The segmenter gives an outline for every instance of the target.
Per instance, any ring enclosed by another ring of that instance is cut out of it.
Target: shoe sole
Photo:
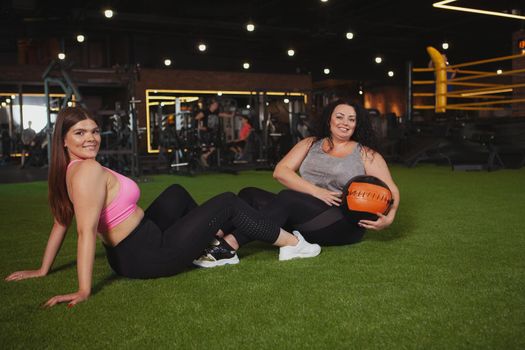
[[[315,257],[319,255],[321,251],[321,249],[319,249],[319,250],[313,253],[303,253],[289,257],[281,257],[281,255],[279,255],[279,261],[286,261],[296,259],[306,258],[310,258]]]
[[[239,263],[239,259],[236,255],[235,257],[228,259],[222,259],[218,261],[210,262],[199,262],[195,260],[194,259],[193,264],[199,267],[206,268],[211,268],[219,266],[230,265],[234,265]]]

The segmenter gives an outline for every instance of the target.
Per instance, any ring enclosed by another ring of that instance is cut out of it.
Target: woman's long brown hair
[[[88,111],[80,107],[66,107],[59,112],[56,121],[53,134],[51,148],[52,146],[51,161],[48,177],[48,198],[52,213],[56,221],[65,226],[69,226],[74,214],[73,205],[68,195],[66,181],[66,173],[68,164],[70,160],[67,150],[64,144],[65,137],[70,128],[80,121],[87,119],[95,120]]]

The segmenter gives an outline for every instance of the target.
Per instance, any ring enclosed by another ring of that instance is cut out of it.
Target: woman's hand
[[[361,227],[372,230],[378,231],[388,227],[392,224],[393,220],[393,217],[391,217],[384,215],[380,213],[376,213],[377,217],[379,218],[375,221],[369,220],[360,220],[358,224]]]
[[[30,278],[41,277],[45,276],[46,274],[40,269],[36,270],[30,270],[18,271],[14,272],[5,278],[5,281],[18,281]]]
[[[77,291],[79,292],[63,295],[61,295],[55,296],[49,299],[46,303],[41,306],[46,307],[52,307],[59,303],[68,303],[68,308],[72,307],[78,303],[88,299],[90,294],[91,293],[87,292]]]
[[[315,197],[326,203],[327,205],[331,206],[335,205],[336,206],[340,206],[342,193],[341,192],[331,191],[321,188],[316,188],[316,190],[311,194]]]

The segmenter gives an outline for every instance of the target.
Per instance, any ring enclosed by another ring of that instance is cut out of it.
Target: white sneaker
[[[307,258],[314,257],[320,254],[322,248],[317,244],[312,244],[306,241],[298,231],[293,231],[294,236],[298,237],[298,244],[294,246],[288,246],[280,247],[279,258],[280,262],[281,261],[289,260],[297,258]]]

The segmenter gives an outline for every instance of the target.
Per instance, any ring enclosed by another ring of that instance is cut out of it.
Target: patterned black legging
[[[324,202],[310,195],[292,190],[283,190],[277,194],[253,187],[248,187],[241,190],[237,196],[242,199],[278,225],[289,231],[293,230],[331,208]],[[308,242],[324,245],[345,245],[359,242],[363,237],[365,230],[357,225],[357,221],[353,220],[345,215],[343,218],[325,227],[311,231],[301,231],[301,233]],[[239,231],[229,227],[233,233],[240,246],[252,241],[250,237]]]
[[[277,240],[280,230],[278,225],[263,216],[232,193],[223,193],[212,198],[199,206],[185,189],[179,185],[173,185],[168,188],[149,206],[141,223],[122,241],[115,247],[105,246],[108,260],[111,267],[117,274],[132,278],[151,278],[174,275],[186,269],[194,259],[198,257],[214,237],[215,233],[227,223],[233,226],[236,231],[252,240],[259,240],[273,244]]]

